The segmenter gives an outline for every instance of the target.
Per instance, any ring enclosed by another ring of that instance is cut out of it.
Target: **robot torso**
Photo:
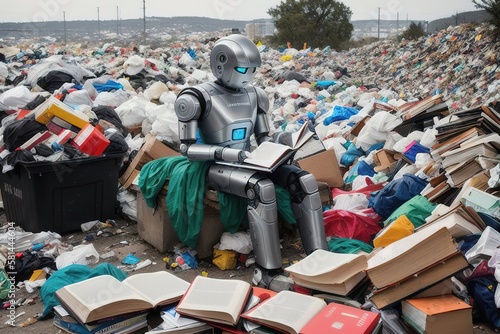
[[[254,87],[248,86],[237,91],[227,89],[214,83],[207,83],[197,86],[198,89],[205,90],[211,100],[206,101],[206,107],[198,121],[198,127],[200,136],[205,144],[249,150],[250,137],[254,132],[254,127],[257,116],[257,94]]]

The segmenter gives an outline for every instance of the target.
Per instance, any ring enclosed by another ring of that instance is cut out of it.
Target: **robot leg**
[[[253,284],[270,289],[274,291],[290,290],[292,283],[291,279],[284,275],[281,267],[282,263],[279,239],[279,233],[276,198],[274,183],[265,177],[264,179],[251,179],[247,188],[248,206],[248,216],[251,238],[256,262],[256,266],[254,270]]]
[[[307,255],[318,249],[322,249],[327,250],[326,238],[323,218],[322,205],[316,181],[313,175],[301,170],[293,165],[287,165],[280,168],[281,176],[279,181],[281,185],[286,186],[290,194],[293,209],[303,246]]]
[[[276,197],[274,183],[263,174],[252,171],[226,166],[211,166],[208,175],[208,182],[214,189],[247,198],[248,202],[247,213],[256,264],[253,281],[254,284],[277,291],[290,289],[292,283],[290,279],[283,275],[281,254],[280,247]]]

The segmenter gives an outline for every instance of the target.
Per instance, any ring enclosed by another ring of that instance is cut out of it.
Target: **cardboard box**
[[[146,203],[141,193],[137,193],[137,228],[139,236],[162,253],[173,250],[174,245],[180,242],[175,232],[166,208],[166,201],[165,197],[159,197],[158,205],[156,209],[150,208]],[[206,258],[213,255],[213,246],[219,242],[224,230],[220,220],[220,215],[219,211],[210,206],[204,205],[204,220],[201,229],[196,248],[199,258]]]
[[[388,167],[397,160],[395,156],[396,153],[397,155],[397,152],[391,150],[385,149],[381,149],[374,154],[373,159],[374,163],[378,166],[384,168]]]
[[[367,123],[371,118],[372,117],[368,115],[354,125],[350,130],[345,133],[343,137],[347,139],[353,139],[353,138],[358,136],[360,132]]]
[[[315,176],[317,182],[323,182],[327,183],[330,188],[335,187],[342,187],[344,184],[343,175],[340,169],[334,150],[331,149],[321,152],[309,157],[298,160],[296,161],[302,169],[309,172]]]
[[[35,115],[35,120],[40,123],[45,124],[51,121],[53,117],[57,117],[66,122],[80,129],[86,126],[89,122],[89,118],[83,113],[70,107],[70,106],[52,96],[50,96],[47,100],[38,106],[32,113],[36,114]]]
[[[128,167],[121,177],[119,178],[119,182],[127,189],[131,184],[137,175],[135,171],[139,171],[145,164],[153,160],[168,156],[177,156],[180,154],[161,142],[154,135],[148,134],[145,139],[144,143],[134,158],[130,163]]]

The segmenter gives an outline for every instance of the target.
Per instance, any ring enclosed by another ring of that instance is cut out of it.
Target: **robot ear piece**
[[[216,55],[218,56],[216,58],[219,63],[223,64],[227,62],[227,56],[224,52],[220,52],[220,53]]]

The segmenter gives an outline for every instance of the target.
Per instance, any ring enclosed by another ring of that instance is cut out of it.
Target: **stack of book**
[[[131,333],[147,326],[147,315],[152,309],[178,302],[187,290],[190,283],[166,271],[160,271],[151,273],[136,274],[121,281],[110,275],[101,275],[68,285],[56,291],[56,296],[62,306],[55,309],[54,326],[70,333],[83,333],[98,334],[111,332],[124,334]]]
[[[262,325],[273,333],[277,332],[281,333],[298,334],[309,334],[352,333],[369,334],[377,332],[381,325],[380,320],[380,313],[377,313],[337,303],[326,303],[323,299],[290,291],[281,291],[274,296],[259,304],[241,315],[243,318]]]
[[[421,100],[408,102],[398,107],[397,108],[396,115],[400,116],[404,120],[408,120],[427,111],[429,109],[436,105],[437,105],[443,102],[442,95],[440,94],[429,96]]]
[[[418,231],[411,235],[397,241],[380,250],[368,260],[367,273],[376,289],[368,296],[378,309],[382,309],[411,295],[434,285],[460,271],[468,266],[468,262],[457,248],[456,244],[447,228],[438,224],[434,224]]]
[[[408,299],[402,301],[402,318],[408,323],[410,327],[418,333],[436,334],[447,333],[466,334],[473,333],[472,312],[472,307],[454,295],[450,294],[433,297]]]
[[[365,271],[367,267],[367,258],[365,254],[347,254],[335,253],[324,250],[317,250],[300,261],[284,269],[286,270],[297,285],[316,291],[346,296],[365,279],[366,275]]]
[[[417,228],[417,231],[424,228],[434,225],[438,225],[447,228],[454,239],[473,234],[481,234],[487,226],[485,224],[481,219],[475,210],[461,203],[457,204],[457,205],[450,207],[440,204],[432,212],[431,216],[426,219],[426,223]]]
[[[437,131],[436,142],[431,148],[431,157],[443,167],[442,173],[430,180],[430,185],[422,195],[426,197],[432,202],[439,202],[444,203],[453,201],[453,197],[457,195],[457,191],[467,180],[475,176],[486,172],[492,168],[499,162],[500,142],[500,114],[491,106],[484,105],[455,113],[449,116],[449,121],[441,123],[435,127]]]

